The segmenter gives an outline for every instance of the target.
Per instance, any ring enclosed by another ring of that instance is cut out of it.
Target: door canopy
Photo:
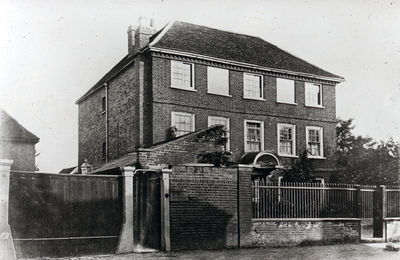
[[[259,166],[263,168],[267,167],[270,168],[281,168],[282,166],[281,162],[278,156],[274,154],[271,152],[252,152],[244,154],[240,160],[240,164],[244,164],[255,165]]]

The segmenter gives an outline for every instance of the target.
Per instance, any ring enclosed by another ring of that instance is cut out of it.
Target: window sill
[[[276,103],[281,104],[293,105],[297,106],[299,104],[295,103],[289,103],[281,101],[276,101]]]
[[[214,93],[208,92],[206,93],[208,94],[220,96],[227,97],[231,97],[233,96],[228,94],[228,95]]]
[[[266,101],[266,99],[262,98],[257,98],[247,97],[243,97],[243,99],[251,100],[262,101]]]
[[[327,157],[319,156],[310,156],[309,154],[308,158],[311,159],[316,159],[325,160],[326,158]]]
[[[323,109],[326,107],[322,106],[317,106],[309,105],[305,105],[306,107],[315,108]]]
[[[295,155],[281,154],[278,153],[278,156],[283,157],[295,158],[299,158],[299,156]]]
[[[197,90],[193,88],[194,89],[190,88],[183,88],[174,86],[170,86],[170,88],[182,90],[194,92],[197,92]]]

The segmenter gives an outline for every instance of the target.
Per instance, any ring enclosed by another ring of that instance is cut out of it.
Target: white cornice
[[[161,48],[154,47],[150,46],[149,49],[150,51],[168,54],[175,55],[185,56],[187,57],[200,59],[215,62],[236,66],[245,67],[265,71],[292,75],[322,80],[331,81],[339,83],[346,81],[344,78],[336,77],[338,78],[330,77],[318,76],[316,75],[305,73],[273,68],[261,66],[253,64],[224,59],[203,55],[186,52],[179,51]]]

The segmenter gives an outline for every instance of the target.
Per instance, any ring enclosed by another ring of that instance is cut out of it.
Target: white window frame
[[[314,126],[306,126],[306,144],[307,152],[309,149],[309,144],[308,146],[309,140],[309,130],[315,130],[319,131],[320,141],[320,154],[319,156],[315,156],[308,153],[308,158],[325,159],[323,152],[324,150],[324,145],[323,138],[324,140],[323,133],[323,129],[322,127]]]
[[[264,79],[263,75],[259,74],[243,73],[243,98],[247,99],[260,100],[265,100],[264,97]],[[249,76],[254,77],[258,77],[260,78],[261,90],[261,95],[257,97],[251,96],[246,95],[246,77],[248,77]]]
[[[279,123],[277,125],[277,136],[278,150],[278,154],[279,156],[288,157],[298,157],[296,154],[296,125],[291,124]],[[281,148],[280,141],[280,131],[282,127],[287,127],[292,129],[292,148],[293,154],[281,153],[280,148]]]
[[[305,82],[305,106],[314,107],[323,108],[323,99],[322,101],[323,95],[323,85],[321,84],[313,83],[309,82]],[[318,86],[319,88],[319,96],[320,104],[312,104],[309,99],[308,96],[310,95],[307,92],[308,87],[310,87],[311,86]]]
[[[194,132],[195,130],[195,114],[184,112],[178,112],[172,111],[171,114],[171,127],[175,126],[176,128],[175,121],[177,115],[190,116],[191,118],[191,132]],[[180,136],[182,135],[178,135],[176,137]]]
[[[225,147],[226,151],[230,151],[230,122],[229,118],[225,117],[217,116],[208,116],[208,127],[212,126],[211,125],[211,120],[214,119],[225,120],[226,124],[225,126],[227,131],[227,142]]]
[[[293,105],[297,105],[296,100],[296,87],[295,80],[283,78],[276,78],[276,102],[279,103],[289,104]],[[278,96],[279,90],[279,82],[286,82],[289,81],[293,82],[293,101],[290,102],[282,99],[280,99],[279,94]]]
[[[230,71],[227,69],[216,67],[211,66],[207,66],[207,94],[219,95],[222,96],[231,97],[230,93],[229,95],[230,89],[230,82],[229,77]],[[226,71],[227,73],[227,92],[225,93],[218,93],[210,91],[210,70],[215,70]]]
[[[264,123],[263,121],[253,120],[244,120],[244,151],[247,152],[253,152],[255,151],[251,151],[247,150],[247,123],[259,123],[261,128],[260,134],[261,134],[260,138],[261,140],[261,144],[260,151],[264,151]]]
[[[194,68],[194,64],[192,63],[175,60],[171,60],[170,73],[170,79],[171,77],[170,84],[171,82],[170,87],[172,88],[179,89],[183,90],[196,91],[195,88],[194,73],[195,75]],[[173,70],[174,64],[183,64],[190,65],[191,69],[191,85],[189,86],[181,86],[174,84],[173,79]]]

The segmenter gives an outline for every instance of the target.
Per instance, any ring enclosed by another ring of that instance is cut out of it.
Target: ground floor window
[[[172,127],[176,127],[176,136],[179,136],[195,131],[195,115],[190,113],[180,112],[172,112],[171,115],[171,125]]]
[[[296,134],[295,129],[295,125],[287,124],[278,124],[278,154],[282,156],[295,156],[296,152],[295,153]]]
[[[227,132],[227,136],[228,140],[226,144],[225,148],[228,152],[230,149],[229,131],[229,118],[223,117],[213,116],[209,116],[208,119],[208,127],[215,125],[223,125],[225,128]]]
[[[306,136],[307,150],[309,154],[309,157],[314,158],[319,158],[323,157],[323,131],[322,127],[308,126],[306,128]]]
[[[245,152],[262,151],[264,148],[264,141],[263,143],[264,135],[263,122],[259,121],[247,120],[245,120],[245,127],[244,131],[245,135]]]

